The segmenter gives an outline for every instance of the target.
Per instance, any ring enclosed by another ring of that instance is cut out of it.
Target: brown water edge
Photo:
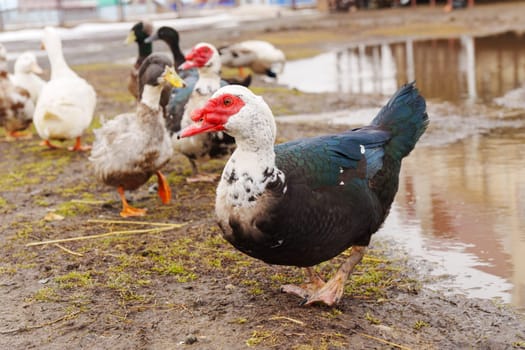
[[[392,215],[383,229],[387,236],[395,237],[400,233],[399,243],[414,255],[437,263],[435,274],[448,274],[455,277],[438,282],[435,287],[461,291],[470,296],[490,298],[500,297],[518,307],[525,308],[525,170],[523,163],[525,156],[525,128],[513,129],[495,129],[486,135],[476,135],[445,146],[418,148],[404,161],[399,189]]]

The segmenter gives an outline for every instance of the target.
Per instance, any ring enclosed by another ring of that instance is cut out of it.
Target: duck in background
[[[145,39],[153,33],[153,25],[148,21],[141,21],[133,25],[126,38],[125,43],[128,45],[136,41],[138,48],[138,55],[132,68],[128,80],[128,91],[134,96],[136,100],[140,100],[138,81],[138,72],[142,63],[152,52],[152,46],[151,42],[145,42]]]
[[[250,68],[253,73],[264,75],[271,78],[277,78],[278,74],[282,73],[286,60],[284,53],[269,42],[258,40],[249,40],[220,47],[219,50],[223,66],[234,68],[238,68],[241,76],[244,76],[243,68]]]
[[[187,102],[184,106],[184,110],[180,124],[180,128],[185,128],[194,123],[191,118],[192,113],[203,106],[212,95],[216,91],[221,87],[221,79],[220,74],[221,66],[221,62],[219,54],[216,48],[212,45],[208,43],[198,43],[185,57],[185,62],[178,68],[184,70],[196,68],[198,71],[198,79],[193,88],[190,96]],[[213,174],[207,174],[199,173],[196,161],[209,157],[218,157],[231,152],[235,145],[235,140],[230,136],[224,133],[210,134],[202,134],[189,138],[180,139],[177,132],[173,137],[174,146],[176,150],[183,154],[189,159],[192,169],[192,176],[186,179],[189,182],[203,181],[210,182],[215,180],[217,176]]]
[[[7,62],[7,52],[4,46],[0,43],[0,126],[4,127],[7,133],[6,138],[10,138],[31,137],[31,134],[24,134],[20,132],[26,130],[30,125],[32,120],[34,109],[34,105],[31,99],[30,94],[26,89],[16,86],[9,77]]]
[[[67,64],[63,55],[61,39],[55,28],[46,26],[43,31],[42,45],[47,52],[51,68],[50,80],[43,87],[35,109],[33,121],[37,131],[46,146],[53,149],[59,147],[51,143],[50,140],[62,140],[75,139],[75,145],[69,149],[75,151],[84,151],[89,150],[90,146],[81,146],[81,136],[91,123],[96,105],[96,93],[94,89],[87,81],[76,74]]]
[[[302,304],[323,303],[330,305],[337,303],[343,295],[345,281],[362,258],[372,236],[380,227],[386,218],[398,188],[399,175],[402,159],[408,155],[426,129],[429,121],[425,101],[413,84],[407,84],[398,90],[368,126],[336,134],[292,141],[274,146],[276,134],[276,124],[270,108],[261,97],[240,86],[228,86],[218,90],[203,108],[194,112],[191,118],[196,122],[180,132],[183,138],[210,132],[227,132],[236,138],[237,148],[225,166],[217,191],[215,209],[224,238],[245,254],[272,264],[306,267],[310,281],[303,286],[285,285],[281,291],[300,296],[303,300]],[[314,271],[313,266],[336,256],[351,246],[351,254],[327,283]]]
[[[162,26],[157,29],[154,33],[144,40],[147,43],[151,43],[157,40],[163,41],[169,48],[173,56],[175,66],[180,76],[186,81],[186,87],[179,89],[171,89],[171,95],[168,100],[166,110],[166,121],[168,130],[172,133],[177,133],[180,129],[181,122],[184,112],[185,106],[188,101],[196,83],[199,77],[197,68],[191,68],[180,70],[179,67],[187,60],[180,47],[180,36],[178,31],[172,27]],[[229,84],[239,84],[248,87],[251,83],[251,74],[241,80],[235,79],[222,79],[220,82],[222,87]]]
[[[45,82],[39,75],[43,74],[43,69],[39,66],[35,54],[32,52],[28,51],[21,54],[16,60],[14,66],[14,74],[10,78],[14,85],[22,88],[28,91],[33,104],[36,105],[37,101]]]
[[[94,130],[95,138],[90,158],[96,177],[102,182],[111,186],[116,187],[121,199],[123,208],[119,215],[124,217],[145,215],[146,209],[135,208],[129,205],[126,199],[124,190],[134,190],[146,183],[153,174],[157,174],[158,182],[158,194],[164,204],[170,203],[171,191],[167,182],[160,170],[172,158],[173,148],[170,136],[165,127],[160,101],[162,90],[164,86],[169,84],[175,87],[182,87],[184,82],[176,73],[169,58],[163,54],[155,53],[147,57],[143,62],[138,73],[139,79],[144,86],[141,99],[137,105],[136,112],[118,115],[113,119],[103,123],[101,128]]]

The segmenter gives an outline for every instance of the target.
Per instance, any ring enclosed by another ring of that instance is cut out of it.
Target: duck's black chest
[[[374,207],[374,201],[361,198],[350,201],[344,196],[324,191],[313,191],[300,184],[284,184],[278,189],[285,192],[278,195],[270,190],[258,198],[255,205],[249,209],[233,209],[228,216],[219,221],[226,240],[246,254],[271,264],[302,266],[312,266],[332,258],[353,245],[368,245],[372,233],[376,231],[384,218]]]

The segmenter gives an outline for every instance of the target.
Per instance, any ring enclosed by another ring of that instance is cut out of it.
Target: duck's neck
[[[51,80],[59,76],[67,75],[71,74],[76,75],[70,68],[67,64],[64,57],[61,44],[57,43],[50,48],[46,50],[49,58],[51,69]]]
[[[175,67],[179,67],[181,64],[185,62],[185,57],[180,48],[178,40],[168,38],[164,40],[165,42],[169,47],[172,53],[175,64]]]
[[[145,105],[154,110],[156,110],[160,108],[159,103],[162,90],[162,85],[153,86],[151,85],[145,84],[141,99],[141,103]]]
[[[198,69],[199,77],[197,83],[195,84],[194,91],[196,91],[201,95],[210,95],[220,88],[220,82],[221,78],[219,74],[215,71],[207,67]]]
[[[142,41],[138,42],[139,57],[145,58],[149,56],[152,52],[152,44],[150,43],[146,43]]]

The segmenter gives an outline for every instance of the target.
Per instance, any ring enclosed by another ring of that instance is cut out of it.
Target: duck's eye
[[[224,107],[225,106],[230,106],[233,102],[232,98],[230,97],[225,97],[223,100]]]

